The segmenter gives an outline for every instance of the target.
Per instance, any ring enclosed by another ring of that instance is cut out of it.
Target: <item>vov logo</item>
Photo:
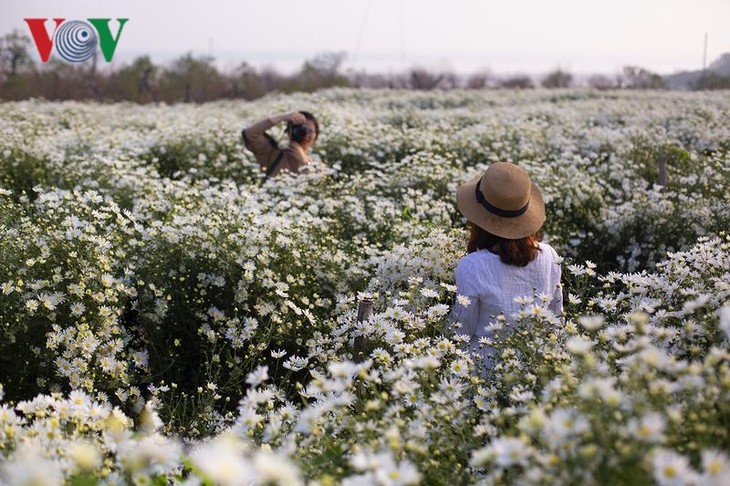
[[[28,25],[42,62],[47,62],[54,44],[58,53],[64,60],[75,63],[83,62],[91,58],[99,45],[106,61],[111,62],[124,26],[129,18],[118,18],[119,26],[116,36],[112,35],[109,25],[111,18],[89,18],[87,22],[79,20],[68,20],[61,18],[54,18],[55,26],[54,32],[50,37],[45,26],[47,18],[25,18],[24,20]]]

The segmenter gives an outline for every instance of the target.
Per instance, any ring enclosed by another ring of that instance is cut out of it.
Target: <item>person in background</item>
[[[515,164],[499,162],[489,166],[485,172],[460,186],[456,196],[458,209],[469,222],[470,234],[467,246],[467,253],[458,263],[455,276],[458,297],[452,315],[457,333],[469,336],[471,350],[480,356],[487,367],[494,366],[495,349],[479,341],[494,336],[494,330],[502,326],[509,326],[521,305],[514,299],[527,296],[531,301],[537,295],[542,295],[547,308],[555,315],[562,313],[563,304],[560,259],[553,247],[539,241],[538,231],[545,221],[545,207],[540,189],[531,180],[527,172]],[[505,316],[501,322],[498,316]]]
[[[241,132],[246,148],[253,153],[262,169],[266,172],[265,180],[284,171],[296,173],[312,162],[310,151],[319,134],[319,125],[317,119],[308,111],[298,111],[275,116],[261,120],[246,128]],[[287,126],[285,132],[288,136],[288,144],[280,148],[278,142],[265,131],[281,122],[286,122]]]

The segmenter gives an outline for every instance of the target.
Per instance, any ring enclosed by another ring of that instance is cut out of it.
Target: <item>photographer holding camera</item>
[[[305,166],[312,162],[309,152],[319,134],[319,125],[314,115],[306,111],[299,111],[279,115],[264,119],[244,129],[242,134],[245,145],[255,156],[261,167],[266,173],[264,181],[282,171],[296,173]],[[279,143],[265,131],[284,121],[288,124],[285,132],[289,139],[288,145],[279,149]]]

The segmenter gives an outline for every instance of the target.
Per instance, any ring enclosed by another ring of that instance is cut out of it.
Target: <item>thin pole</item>
[[[364,32],[368,22],[369,13],[370,9],[370,1],[368,1],[360,28],[354,53],[352,61],[354,65],[358,59],[358,57]]]
[[[706,69],[707,47],[708,41],[708,35],[706,31],[704,38],[703,60],[703,69],[702,67],[703,74],[705,73]]]
[[[403,10],[402,0],[400,0],[398,5],[399,9],[399,16],[400,38],[401,62],[401,68],[405,70],[405,60],[404,33]]]

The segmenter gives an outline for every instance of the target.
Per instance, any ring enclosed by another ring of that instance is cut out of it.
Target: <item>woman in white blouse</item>
[[[457,300],[453,316],[457,326],[456,332],[470,336],[470,349],[482,357],[486,366],[491,366],[496,358],[494,349],[484,344],[485,338],[492,338],[495,329],[509,326],[526,301],[543,306],[556,315],[561,313],[563,305],[560,260],[554,249],[548,244],[539,242],[537,233],[545,221],[545,209],[542,195],[525,170],[514,164],[500,162],[489,166],[485,173],[472,179],[458,188],[456,205],[469,222],[471,231],[466,254],[459,262],[456,271]]]

